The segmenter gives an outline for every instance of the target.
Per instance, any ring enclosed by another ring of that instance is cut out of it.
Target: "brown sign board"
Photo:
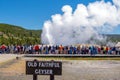
[[[62,75],[62,62],[58,61],[26,61],[26,74],[29,75]]]

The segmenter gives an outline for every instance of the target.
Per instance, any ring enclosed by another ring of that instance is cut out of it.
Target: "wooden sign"
[[[29,75],[62,75],[62,62],[58,61],[39,61],[36,60],[32,61],[26,61],[26,74]]]

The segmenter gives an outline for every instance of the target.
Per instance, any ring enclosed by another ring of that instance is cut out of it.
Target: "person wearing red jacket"
[[[38,53],[39,55],[39,46],[37,45],[35,45],[35,53]]]

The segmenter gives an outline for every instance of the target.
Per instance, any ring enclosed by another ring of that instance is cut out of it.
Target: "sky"
[[[77,4],[82,4],[87,5],[92,2],[97,1],[95,0],[0,0],[0,23],[4,23],[16,25],[21,26],[24,28],[29,29],[36,29],[34,30],[42,29],[43,27],[44,22],[47,20],[51,19],[51,15],[58,14],[56,13],[60,14],[64,14],[63,13],[61,10],[62,6],[66,5],[70,5],[73,9],[74,10],[77,6]],[[118,27],[112,31],[111,34],[120,34],[120,27]],[[112,2],[112,0],[105,0],[105,2],[109,2],[108,1]]]

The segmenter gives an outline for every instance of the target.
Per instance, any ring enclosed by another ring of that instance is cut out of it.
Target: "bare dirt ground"
[[[60,76],[55,76],[55,80],[120,80],[120,60],[73,60],[75,61],[71,60],[66,60],[68,61],[61,61],[63,62],[63,66],[62,75]],[[2,65],[0,65],[0,80],[32,80],[32,75],[26,75],[25,72],[25,61],[31,59],[25,58],[21,58],[23,59],[15,60],[14,60],[6,64]],[[38,80],[49,80],[49,76],[43,76],[39,75],[38,78]]]

